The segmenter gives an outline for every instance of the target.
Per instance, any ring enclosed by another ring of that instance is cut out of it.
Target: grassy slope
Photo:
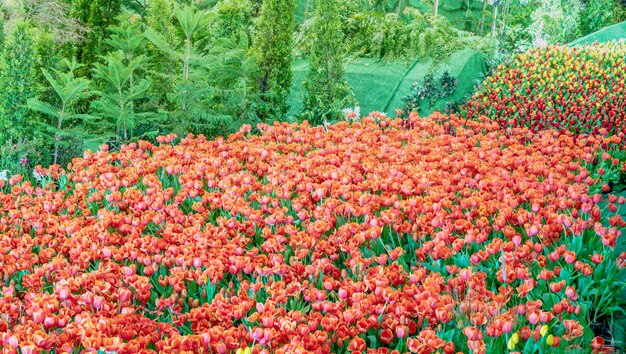
[[[579,45],[590,44],[596,41],[601,42],[607,42],[613,40],[626,39],[626,21],[602,29],[596,32],[590,34],[586,36],[580,38],[570,43],[570,45]]]
[[[374,111],[384,111],[389,114],[393,114],[395,109],[403,106],[402,97],[410,93],[412,83],[421,80],[427,74],[431,67],[430,61],[420,61],[408,65],[402,62],[388,63],[366,58],[350,59],[346,66],[346,79],[355,93],[363,114]],[[460,99],[469,93],[473,88],[476,79],[485,69],[484,58],[481,54],[469,49],[465,49],[456,53],[436,71],[449,70],[451,74],[459,79],[459,85],[452,99]],[[306,76],[309,65],[307,60],[296,60],[293,65],[294,81],[289,99],[291,107],[290,115],[296,114],[302,110],[302,82]],[[433,108],[442,110],[446,103],[440,100]]]

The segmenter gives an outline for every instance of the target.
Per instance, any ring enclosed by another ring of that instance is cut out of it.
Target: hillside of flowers
[[[123,353],[146,352],[262,353],[445,353],[528,352],[550,353],[610,351],[610,338],[594,329],[624,310],[619,299],[626,262],[626,253],[618,254],[613,250],[626,228],[626,221],[620,215],[626,198],[611,194],[603,176],[626,173],[626,161],[618,159],[625,144],[620,136],[580,135],[550,130],[534,133],[523,127],[502,128],[485,117],[475,120],[436,114],[428,118],[391,119],[376,113],[362,120],[318,127],[301,124],[259,124],[260,135],[252,133],[249,125],[227,138],[160,136],[156,145],[142,141],[123,146],[120,151],[85,152],[64,170],[56,166],[37,170],[37,185],[16,176],[0,184],[0,289],[0,345],[5,353],[22,353],[94,351]],[[608,192],[608,207],[600,210],[601,191]]]
[[[582,47],[552,46],[545,48],[536,48],[517,55],[509,62],[498,67],[493,75],[484,81],[482,87],[464,106],[463,111],[470,118],[482,115],[490,116],[503,126],[527,127],[536,132],[547,128],[566,129],[576,133],[606,134],[611,133],[626,134],[626,41],[589,45]]]

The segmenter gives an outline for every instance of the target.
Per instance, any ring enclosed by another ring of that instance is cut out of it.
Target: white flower
[[[10,172],[11,171],[4,169],[6,170],[0,171],[0,180],[7,181],[8,181],[8,176]]]
[[[536,37],[533,44],[536,47],[540,47],[540,48],[548,46],[548,41],[545,39],[541,37]]]
[[[342,110],[343,116],[344,114],[345,119],[350,120],[358,120],[360,117],[360,108],[361,107],[357,106],[354,109],[350,108],[346,108]]]
[[[43,175],[39,174],[36,170],[33,170],[33,176],[37,181],[41,183],[43,179]]]

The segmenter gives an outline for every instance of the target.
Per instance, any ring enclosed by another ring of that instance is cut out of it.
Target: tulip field
[[[122,146],[119,151],[88,151],[65,167],[37,168],[38,182],[15,177],[0,183],[0,346],[5,353],[135,353],[139,352],[244,353],[613,353],[617,345],[612,320],[626,314],[623,297],[626,254],[615,249],[624,239],[626,200],[621,190],[626,184],[626,148],[623,85],[624,50],[598,46],[584,49],[554,47],[521,55],[496,73],[465,108],[469,115],[392,118],[376,112],[362,119],[323,126],[291,123],[259,124],[255,132],[249,124],[226,138],[160,136],[155,144],[143,141]],[[563,76],[580,80],[558,84]],[[570,123],[572,113],[582,121]]]
[[[565,129],[577,133],[626,133],[626,41],[605,43],[593,46],[555,47],[534,49],[515,57],[508,66],[501,65],[495,74],[487,79],[481,90],[470,99],[464,110],[469,117],[483,114],[495,119],[503,126],[525,126],[536,132],[547,128]]]

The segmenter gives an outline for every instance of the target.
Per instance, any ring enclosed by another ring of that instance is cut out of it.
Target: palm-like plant
[[[255,56],[249,54],[249,39],[242,30],[236,38],[224,38],[210,51],[211,65],[207,67],[207,77],[214,78],[210,81],[212,104],[210,114],[212,121],[211,127],[218,134],[225,131],[237,131],[242,124],[249,123],[256,123],[258,119],[255,111],[250,106],[259,99],[260,94],[255,89],[256,79],[259,72],[259,67]]]
[[[203,69],[211,64],[208,56],[199,47],[198,35],[207,29],[213,18],[207,11],[199,11],[190,6],[177,7],[173,10],[183,36],[178,45],[169,43],[162,35],[152,28],[148,28],[145,32],[145,37],[180,66],[180,71],[166,76],[173,83],[174,91],[168,96],[168,100],[176,106],[175,110],[170,113],[176,124],[179,131],[186,132],[197,130],[204,125],[205,112],[203,100],[208,89]]]
[[[133,58],[124,64],[124,54],[121,50],[103,57],[105,63],[96,63],[94,67],[94,80],[98,82],[98,87],[95,92],[99,98],[92,102],[92,107],[100,113],[99,126],[103,128],[105,133],[115,130],[115,137],[123,142],[127,142],[132,135],[132,132],[140,118],[148,118],[151,114],[135,112],[134,103],[144,97],[151,84],[149,80],[143,79],[131,84],[131,80],[137,70],[148,65],[144,55]]]
[[[69,144],[64,139],[71,136],[83,135],[83,131],[78,128],[68,129],[63,124],[70,122],[76,122],[90,116],[82,114],[77,114],[73,109],[73,105],[80,100],[85,98],[91,95],[90,88],[90,80],[82,77],[75,77],[75,71],[83,66],[77,63],[75,58],[71,62],[65,59],[64,63],[67,68],[65,72],[53,69],[55,76],[45,69],[42,70],[44,76],[58,98],[59,104],[55,105],[35,99],[28,100],[28,107],[33,110],[44,114],[55,119],[50,123],[45,121],[39,122],[46,132],[54,137],[54,146],[53,163],[57,164],[60,158],[59,153],[59,147]]]

